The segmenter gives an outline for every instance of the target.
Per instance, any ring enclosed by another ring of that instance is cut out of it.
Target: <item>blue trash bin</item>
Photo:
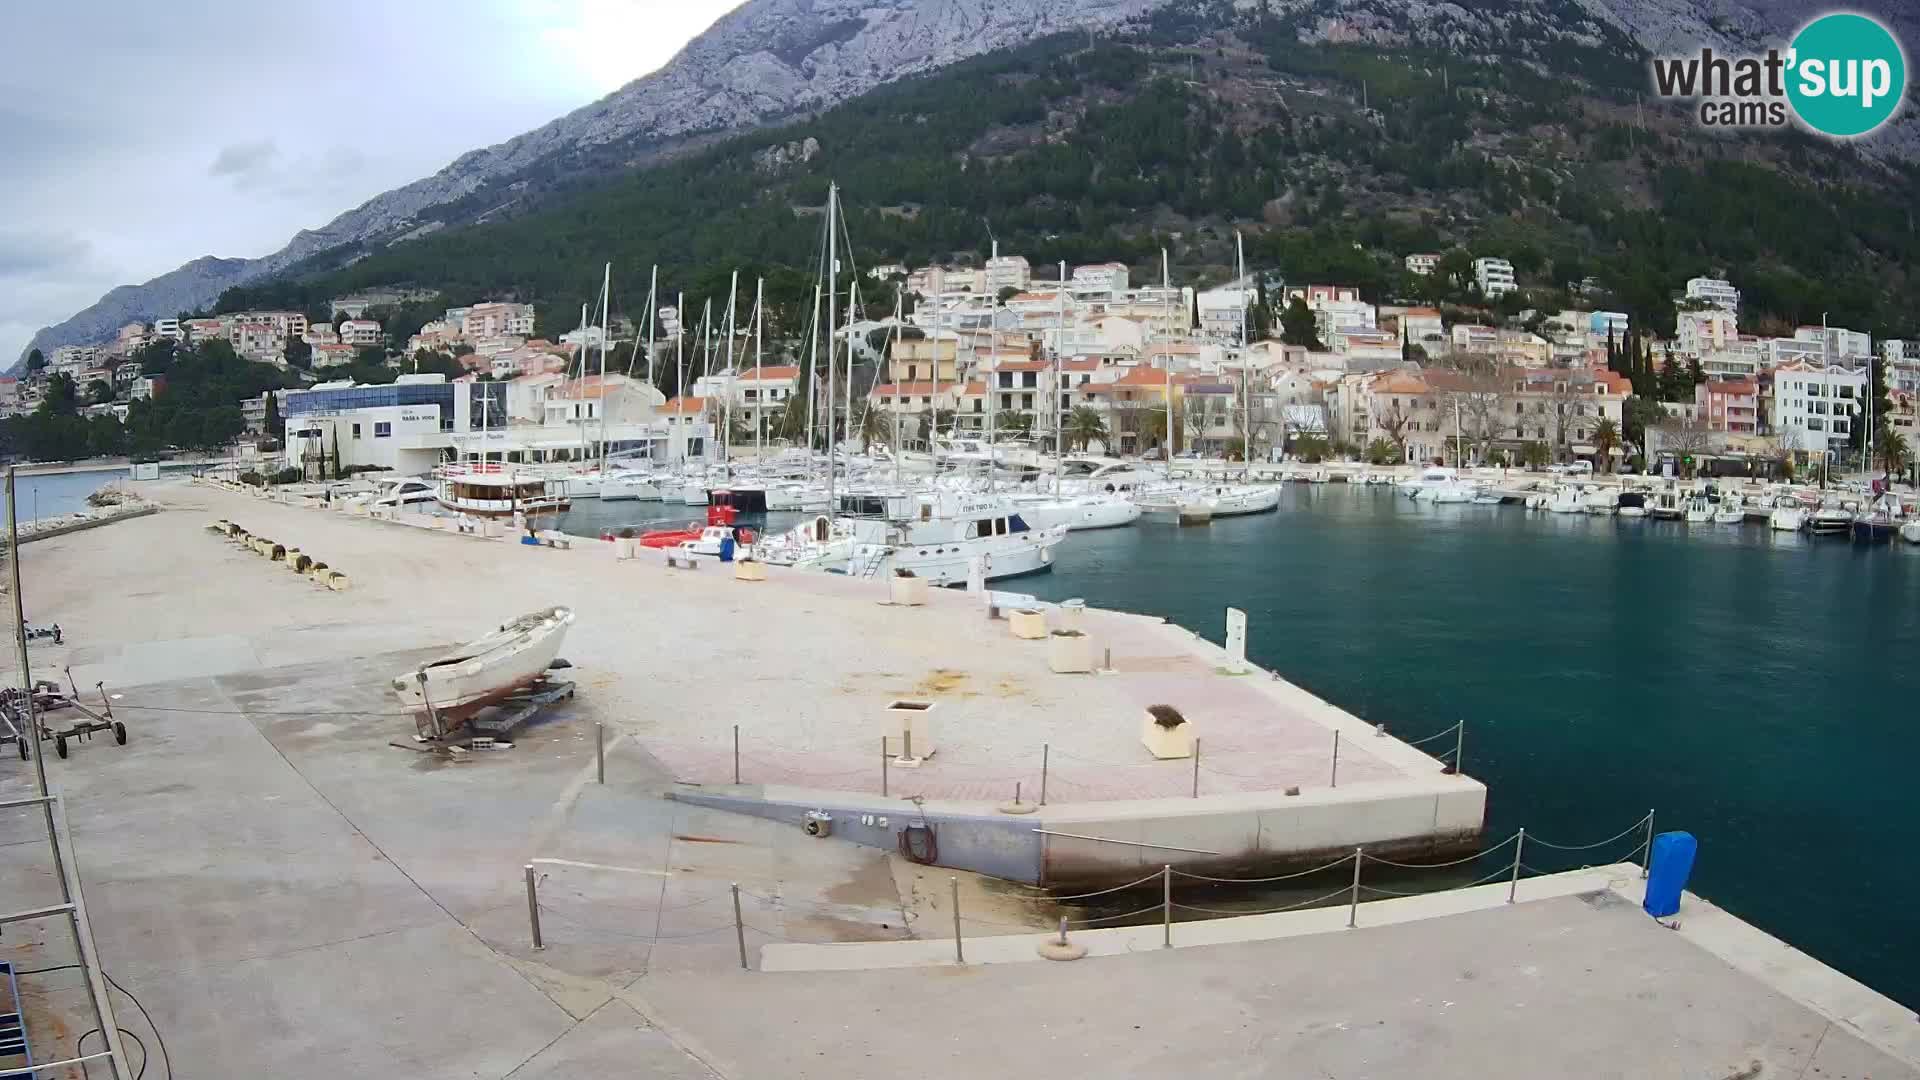
[[[719,559],[724,563],[734,561],[735,542],[732,537],[723,537],[720,542]]]
[[[1647,883],[1643,904],[1644,911],[1656,918],[1668,917],[1679,912],[1681,896],[1686,887],[1697,852],[1697,841],[1690,833],[1677,831],[1657,835],[1652,842]]]

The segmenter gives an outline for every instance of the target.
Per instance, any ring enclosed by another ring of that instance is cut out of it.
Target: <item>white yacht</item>
[[[390,509],[411,505],[431,504],[437,501],[437,485],[423,477],[402,477],[398,478],[385,478],[375,481],[376,486],[374,490],[356,495],[341,501],[344,506],[364,506],[370,509]]]
[[[1455,469],[1433,465],[1415,475],[1399,480],[1396,485],[1401,494],[1417,498],[1421,490],[1428,487],[1454,483],[1459,478]]]
[[[1740,496],[1731,492],[1720,495],[1720,500],[1713,514],[1713,521],[1717,524],[1743,524],[1745,519],[1745,513]]]
[[[1277,508],[1282,491],[1275,485],[1217,485],[1201,489],[1201,493],[1211,500],[1213,518],[1255,514],[1273,511]]]
[[[1078,531],[1119,527],[1133,524],[1143,514],[1140,506],[1122,495],[1094,494],[1071,496],[1052,496],[1043,494],[1015,495],[1012,500],[1030,526],[1042,529],[1062,524],[1070,531]]]
[[[843,569],[853,553],[857,540],[853,527],[846,519],[836,520],[823,513],[784,533],[759,539],[754,548],[755,557],[771,565],[788,566],[804,569],[832,570]]]
[[[1616,514],[1621,509],[1620,492],[1616,489],[1594,486],[1587,489],[1580,499],[1583,511],[1590,515],[1608,516]]]
[[[1806,505],[1793,495],[1780,495],[1775,497],[1768,519],[1769,528],[1776,531],[1797,532],[1807,527],[1809,515]]]
[[[1714,505],[1703,491],[1697,491],[1686,499],[1684,511],[1684,520],[1688,525],[1710,523],[1713,519]]]
[[[1034,529],[1006,497],[940,492],[908,496],[858,497],[867,504],[876,499],[886,507],[884,517],[844,519],[857,540],[845,567],[848,575],[871,578],[906,569],[936,585],[965,584],[971,560],[979,558],[988,581],[1051,570],[1054,550],[1068,533],[1065,525]]]
[[[1676,488],[1669,486],[1654,492],[1652,503],[1648,508],[1649,517],[1659,520],[1681,520],[1686,514],[1686,505],[1681,492]]]
[[[1582,493],[1576,485],[1564,484],[1556,487],[1546,504],[1545,509],[1553,513],[1581,513],[1584,509]]]
[[[1817,535],[1846,535],[1851,531],[1854,515],[1844,502],[1829,498],[1823,501],[1808,517],[1807,521],[1810,531]]]
[[[663,498],[660,488],[651,475],[636,471],[616,469],[610,471],[599,483],[599,496],[604,501],[659,501]]]
[[[1482,489],[1479,484],[1456,480],[1451,482],[1432,485],[1423,488],[1415,494],[1417,500],[1429,501],[1439,504],[1463,504],[1472,502]]]

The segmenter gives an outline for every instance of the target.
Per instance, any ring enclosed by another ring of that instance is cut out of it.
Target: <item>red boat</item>
[[[643,547],[659,549],[677,547],[683,542],[700,540],[702,533],[702,524],[695,522],[683,529],[661,530],[650,531],[642,534],[638,541]],[[727,505],[709,505],[705,525],[732,527],[738,515],[737,509]],[[754,540],[751,531],[737,529],[736,536],[740,543],[750,543]]]

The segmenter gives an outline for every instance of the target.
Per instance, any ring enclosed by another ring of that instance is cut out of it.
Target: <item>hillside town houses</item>
[[[1634,329],[1627,313],[1606,310],[1518,311],[1382,303],[1341,282],[1285,282],[1275,275],[1194,287],[1136,280],[1125,262],[1042,265],[997,250],[980,265],[874,266],[867,275],[903,287],[902,317],[853,321],[842,344],[864,366],[852,410],[887,413],[877,430],[913,449],[925,448],[935,427],[961,436],[1024,435],[1114,454],[1177,452],[1281,457],[1309,438],[1410,462],[1516,461],[1535,443],[1559,460],[1657,452],[1668,432],[1632,449],[1620,445],[1632,385],[1606,362]],[[678,459],[711,455],[722,442],[774,440],[795,402],[822,401],[826,385],[783,351],[757,366],[691,368],[682,395],[667,400],[640,375],[579,379],[574,357],[600,349],[599,329],[537,339],[533,305],[498,300],[446,309],[403,342],[391,341],[376,315],[427,295],[407,290],[376,290],[332,301],[333,322],[310,322],[302,312],[263,310],[126,325],[108,342],[54,349],[45,371],[108,382],[123,400],[164,392],[164,381],[143,379],[123,362],[149,341],[227,339],[243,358],[284,366],[289,341],[304,342],[316,387],[285,392],[279,416],[305,416],[299,461],[337,434],[347,463],[377,464],[419,453],[496,448],[504,460],[559,460],[604,450]],[[1641,339],[1657,366],[1688,371],[1694,396],[1660,403],[1663,431],[1686,431],[1685,445],[1696,451],[1812,457],[1848,450],[1865,401],[1873,340],[1855,329],[1821,325],[1766,336],[1741,328],[1739,289],[1725,279],[1700,277],[1676,284],[1673,335]],[[1920,348],[1899,339],[1877,343],[1894,397],[1894,428],[1911,431],[1920,390]],[[403,380],[387,389],[340,386],[325,375],[372,347],[398,354]],[[1491,302],[1518,288],[1511,261],[1486,253],[1470,260],[1472,289]],[[1279,314],[1296,301],[1313,314],[1311,343],[1279,341]],[[461,372],[451,378],[411,374],[405,360],[423,351],[453,356]],[[0,393],[0,410],[30,409],[38,394],[32,377]],[[1416,276],[1441,272],[1442,255],[1414,252],[1403,263]],[[655,312],[659,351],[680,331],[679,312]],[[1604,421],[1617,433],[1609,448],[1594,441]],[[352,418],[367,410],[400,410],[388,419]],[[251,428],[265,418],[258,401],[246,413]]]

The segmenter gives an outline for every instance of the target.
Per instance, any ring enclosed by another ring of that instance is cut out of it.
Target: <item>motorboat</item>
[[[1686,513],[1686,502],[1681,492],[1669,486],[1655,492],[1651,504],[1648,508],[1648,516],[1657,520],[1682,520]]]
[[[713,535],[708,530],[718,528],[727,530],[728,535],[733,536],[738,513],[735,507],[723,503],[708,506],[705,522],[691,522],[683,528],[650,530],[641,534],[638,539],[640,546],[655,549],[677,548],[682,544],[712,539]],[[755,538],[750,531],[740,530],[737,538],[740,543],[751,543]]]
[[[788,531],[762,540],[755,545],[756,558],[771,565],[787,566],[805,569],[842,569],[852,555],[857,539],[854,531],[845,520],[838,521],[824,514],[820,514]]]
[[[978,558],[985,580],[992,581],[1051,570],[1054,550],[1068,533],[1065,525],[1033,528],[1010,498],[945,492],[883,497],[887,509],[884,517],[847,519],[857,542],[844,570],[851,576],[870,578],[905,569],[935,585],[965,584],[973,561]]]
[[[1857,541],[1880,543],[1890,541],[1904,522],[1898,498],[1890,493],[1881,495],[1855,516],[1851,526],[1852,537]]]
[[[1437,504],[1463,504],[1471,502],[1481,489],[1479,485],[1457,480],[1449,483],[1439,484],[1423,488],[1416,497]]]
[[[1584,512],[1583,495],[1576,485],[1564,484],[1555,488],[1545,505],[1545,509],[1552,513],[1580,513]]]
[[[1740,495],[1731,493],[1722,493],[1712,518],[1714,524],[1743,524],[1745,520],[1745,513]]]
[[[1119,495],[1095,494],[1063,497],[1040,494],[1013,496],[1021,516],[1032,526],[1039,529],[1063,524],[1070,532],[1127,526],[1138,520],[1142,513],[1141,508],[1131,500]]]
[[[625,470],[613,470],[600,481],[599,494],[602,501],[660,501],[662,496],[661,488],[649,474]]]
[[[569,607],[556,606],[518,617],[439,658],[429,660],[391,679],[391,688],[423,732],[439,736],[483,708],[538,680],[554,661],[575,615]]]
[[[1429,487],[1457,482],[1458,478],[1456,470],[1446,467],[1432,466],[1422,470],[1419,474],[1401,479],[1396,486],[1401,493],[1418,499],[1421,490]]]
[[[1899,529],[1899,535],[1902,540],[1912,544],[1920,544],[1920,520],[1909,520],[1901,525]]]
[[[1696,492],[1685,501],[1684,519],[1687,524],[1705,524],[1713,521],[1714,505],[1705,492]]]
[[[1238,516],[1270,512],[1277,508],[1281,495],[1281,489],[1272,485],[1222,485],[1202,490],[1211,501],[1212,516],[1216,518]]]
[[[1505,501],[1505,497],[1488,487],[1480,487],[1475,493],[1470,500],[1473,505],[1502,505]]]
[[[489,461],[443,466],[437,471],[438,481],[435,500],[443,508],[456,513],[494,518],[509,518],[522,515],[528,518],[570,510],[571,500],[564,492],[564,481],[551,479],[538,473],[517,470],[512,466]]]
[[[1632,519],[1643,519],[1648,516],[1647,493],[1640,491],[1625,491],[1617,495],[1617,516]]]
[[[1594,486],[1587,489],[1581,497],[1581,506],[1583,511],[1590,515],[1606,516],[1615,514],[1620,510],[1621,494],[1615,489]]]
[[[340,505],[350,507],[363,506],[369,509],[393,509],[410,505],[430,504],[437,501],[438,486],[430,480],[420,477],[403,477],[399,478],[383,478],[377,481],[375,489],[341,500]]]
[[[1824,501],[1807,516],[1807,526],[1814,535],[1844,535],[1851,532],[1854,514],[1841,503],[1829,499]]]
[[[1319,467],[1314,469],[1307,474],[1307,482],[1311,484],[1325,484],[1330,482],[1330,475],[1329,470],[1323,467]]]
[[[1804,503],[1796,497],[1789,495],[1780,495],[1775,498],[1768,517],[1769,528],[1776,531],[1797,532],[1808,526],[1809,512]]]

